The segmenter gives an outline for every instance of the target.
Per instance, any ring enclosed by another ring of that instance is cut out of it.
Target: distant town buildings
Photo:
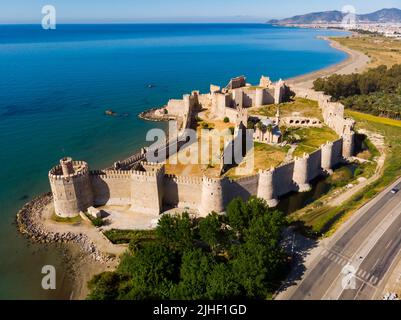
[[[306,28],[313,28],[336,29],[350,30],[362,32],[379,34],[390,38],[401,39],[401,23],[360,23],[345,25],[342,23],[314,23],[312,24],[292,24],[287,26],[294,26]]]

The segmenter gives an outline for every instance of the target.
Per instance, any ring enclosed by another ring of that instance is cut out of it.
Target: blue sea
[[[38,25],[0,25],[0,254],[0,299],[69,299],[72,289],[66,278],[66,269],[59,250],[31,244],[16,232],[15,215],[22,205],[34,197],[49,190],[47,171],[64,155],[88,161],[92,169],[106,166],[137,151],[145,142],[145,135],[148,129],[164,125],[139,120],[137,114],[146,109],[163,105],[170,98],[177,98],[192,90],[208,91],[209,84],[226,85],[230,78],[241,75],[247,76],[248,82],[257,83],[261,75],[269,75],[273,80],[284,79],[314,71],[338,63],[346,58],[345,54],[332,48],[316,36],[339,35],[344,33],[334,31],[277,27],[261,24],[151,24],[115,25],[58,25],[56,30],[44,30]],[[57,267],[57,289],[53,291],[41,290],[41,266],[50,264]],[[110,117],[103,115],[106,109],[113,109],[120,116]]]

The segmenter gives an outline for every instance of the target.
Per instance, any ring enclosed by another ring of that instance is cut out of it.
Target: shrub
[[[96,227],[100,227],[104,225],[105,223],[103,219],[99,218],[92,218],[91,220],[92,224]]]
[[[143,241],[147,241],[151,240],[155,238],[155,231],[153,230],[122,230],[112,229],[104,232],[104,235],[114,244],[125,244],[130,243],[130,241],[134,240],[134,242],[138,240]]]
[[[225,122],[223,123],[229,123],[230,121],[231,120],[227,117],[225,117],[223,121]]]

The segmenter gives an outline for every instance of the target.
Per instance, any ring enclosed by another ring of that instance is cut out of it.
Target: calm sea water
[[[201,24],[180,24],[176,25],[59,25],[57,30],[46,31],[35,25],[5,26],[0,24],[0,151],[0,298],[23,298],[27,299],[68,298],[71,292],[68,283],[62,281],[66,272],[58,250],[31,245],[16,232],[14,217],[19,208],[31,198],[49,190],[47,172],[60,158],[67,155],[89,161],[92,168],[105,166],[136,151],[143,144],[146,131],[158,124],[140,121],[136,114],[145,109],[161,105],[171,98],[176,98],[195,89],[207,91],[210,83],[225,85],[232,76],[246,75],[249,82],[257,82],[261,75],[268,75],[274,80],[291,77],[313,71],[339,62],[346,57],[344,53],[334,50],[324,41],[315,38],[319,35],[338,35],[338,32],[275,27],[259,24],[223,25]],[[46,264],[56,265],[58,273],[58,289],[47,293],[41,289],[41,267]],[[107,108],[128,116],[107,117],[103,113]]]

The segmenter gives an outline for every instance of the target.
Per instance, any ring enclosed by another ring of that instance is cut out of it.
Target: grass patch
[[[54,213],[53,214],[51,218],[53,221],[61,223],[76,224],[80,223],[82,220],[82,219],[79,215],[75,217],[67,218],[60,217]]]
[[[316,118],[323,121],[322,113],[318,105],[317,101],[297,97],[292,102],[283,103],[279,105],[280,109],[280,113],[281,117],[286,117],[293,116],[295,112],[300,116],[305,117]],[[264,116],[271,117],[275,117],[277,110],[277,105],[273,104],[257,108],[251,108],[250,111],[251,114]]]
[[[267,170],[272,167],[276,167],[281,164],[284,160],[289,149],[289,146],[283,147],[256,142],[254,142],[254,167],[253,173],[257,173],[261,170]],[[239,178],[239,177],[235,175],[236,168],[235,167],[228,170],[225,175],[226,176],[232,179]],[[246,166],[246,162],[248,159],[247,156],[239,166],[244,167]]]
[[[401,128],[401,121],[393,119],[376,116],[359,112],[350,110],[346,110],[346,115],[366,124],[370,122],[372,123],[386,125]]]
[[[127,244],[131,242],[132,241],[150,241],[155,239],[156,235],[154,230],[124,230],[112,229],[104,232],[104,235],[114,244]]]
[[[333,141],[339,138],[337,134],[333,130],[326,126],[320,128],[313,128],[315,127],[307,128],[287,128],[284,136],[284,140],[288,140],[297,141],[298,145],[294,152],[294,156],[301,156],[305,153],[311,153],[319,149],[322,145],[328,141]]]

